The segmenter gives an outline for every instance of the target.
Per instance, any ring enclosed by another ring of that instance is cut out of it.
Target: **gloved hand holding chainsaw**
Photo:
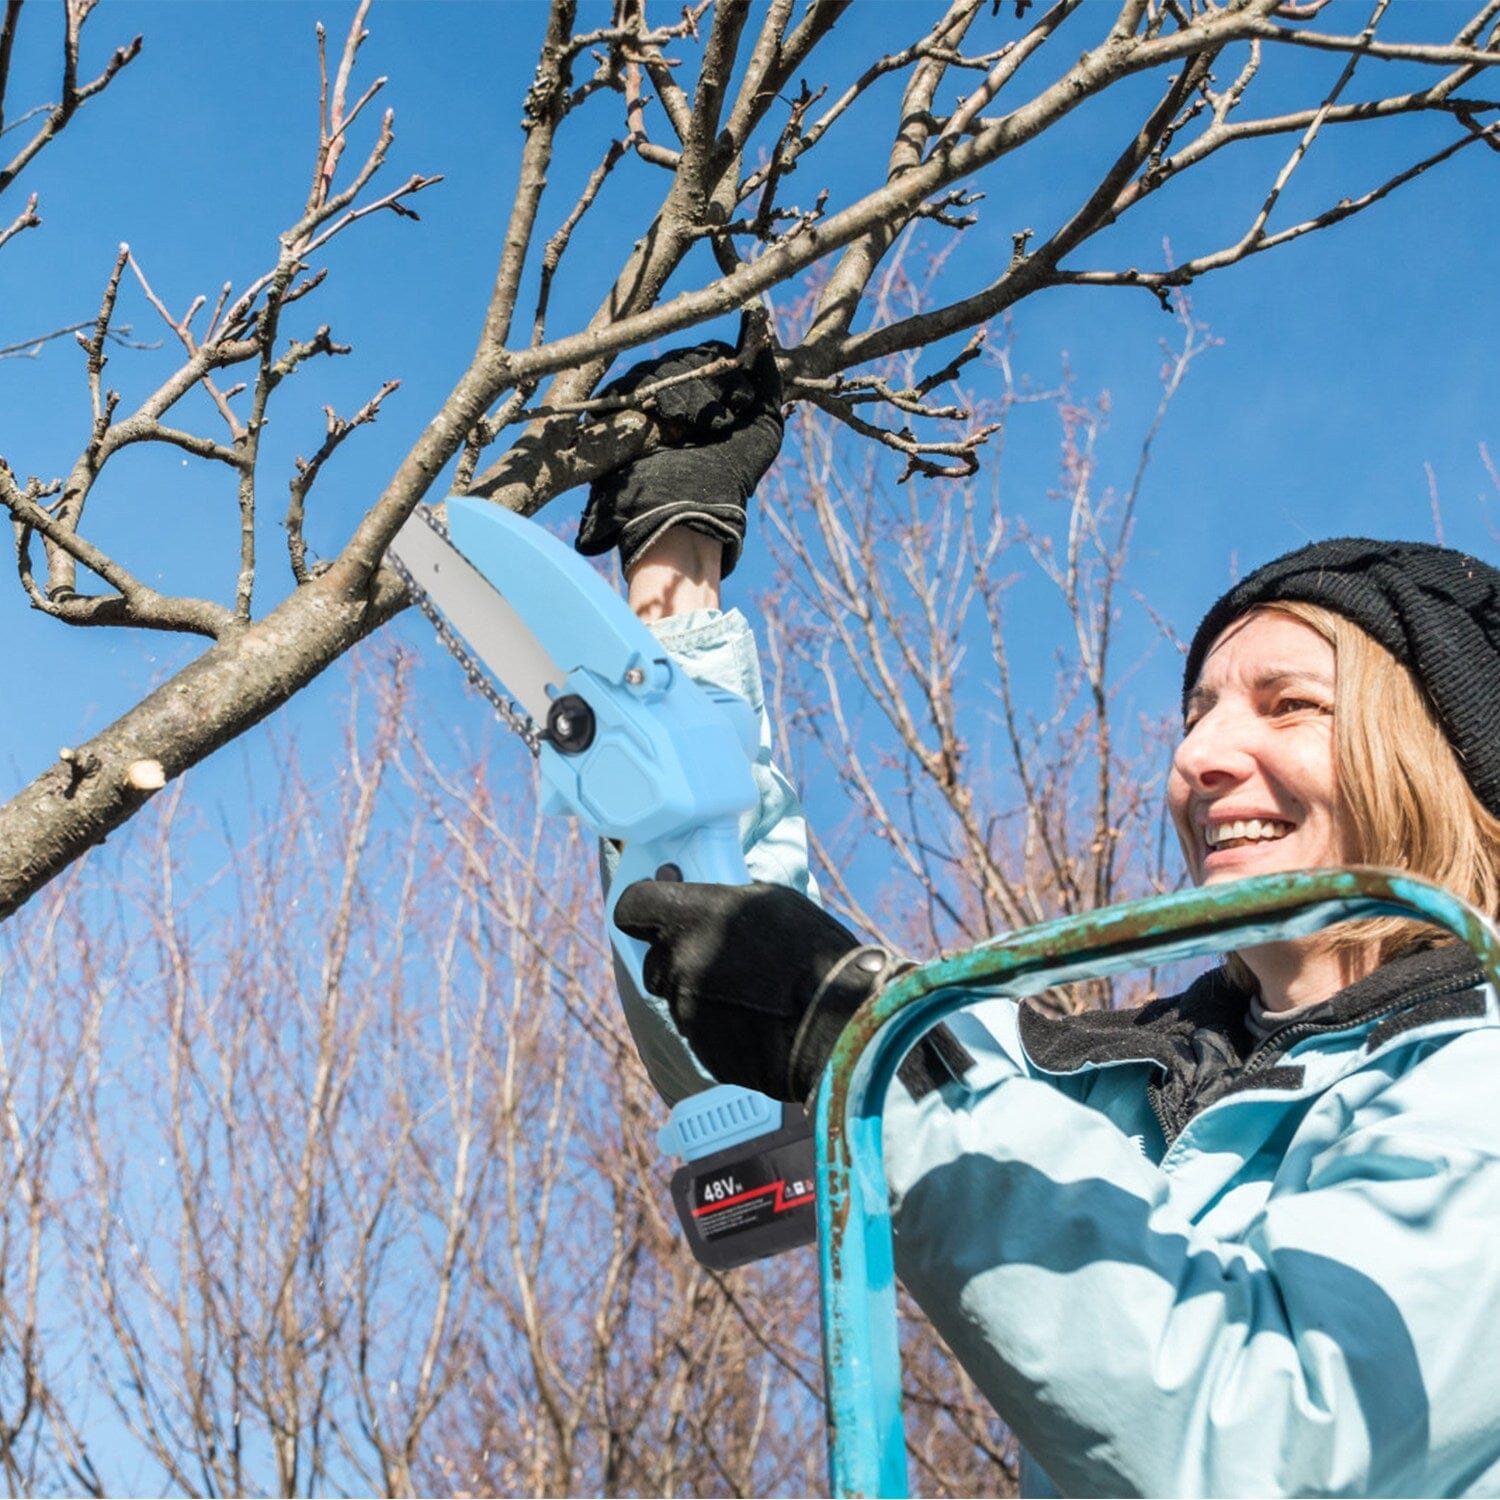
[[[650,943],[642,972],[648,988],[668,1002],[677,1025],[705,1066],[721,1081],[741,1084],[777,1099],[802,1102],[810,1097],[843,1027],[865,999],[903,966],[880,947],[863,945],[843,925],[798,891],[764,882],[736,886],[640,880],[623,892],[614,914],[621,931]]]

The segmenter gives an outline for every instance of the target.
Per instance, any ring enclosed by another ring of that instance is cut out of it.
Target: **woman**
[[[900,1276],[1032,1457],[1029,1488],[1105,1494],[1492,1494],[1500,1492],[1500,1403],[1490,1370],[1500,1333],[1500,1114],[1500,1006],[1470,953],[1410,923],[1386,921],[1246,950],[1178,996],[1135,1010],[1050,1019],[1010,1001],[980,998],[921,1045],[887,1103],[885,1137]],[[1187,655],[1184,733],[1173,760],[1169,801],[1192,877],[1203,882],[1357,861],[1397,865],[1438,880],[1492,913],[1500,895],[1500,573],[1477,560],[1433,546],[1345,540],[1314,544],[1256,571],[1210,609]],[[739,888],[643,882],[621,895],[619,925],[649,943],[647,986],[666,1001],[682,1039],[680,1064],[652,1069],[669,1096],[707,1073],[787,1098],[806,1098],[846,1018],[896,967],[786,884]],[[686,519],[629,562],[633,601],[647,615],[695,605],[659,627],[691,672],[757,694],[743,622],[716,612],[715,541]],[[779,782],[750,834],[751,873],[806,886],[794,806]]]

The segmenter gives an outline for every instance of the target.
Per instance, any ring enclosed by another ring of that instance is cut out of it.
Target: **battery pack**
[[[737,1086],[723,1085],[680,1102],[658,1139],[664,1151],[688,1158],[673,1174],[670,1192],[694,1257],[709,1269],[726,1270],[812,1243],[816,1238],[815,1175],[812,1130],[801,1106],[779,1102]]]

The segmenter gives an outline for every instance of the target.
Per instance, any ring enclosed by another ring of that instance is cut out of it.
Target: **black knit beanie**
[[[1472,556],[1430,544],[1343,538],[1315,543],[1267,563],[1227,592],[1206,614],[1191,643],[1185,666],[1184,699],[1196,682],[1208,649],[1231,622],[1254,607],[1293,599],[1326,607],[1361,627],[1409,669],[1427,695],[1476,795],[1488,810],[1500,817],[1500,571]]]

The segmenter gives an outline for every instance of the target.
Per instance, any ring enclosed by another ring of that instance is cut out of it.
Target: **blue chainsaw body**
[[[668,1026],[665,1005],[647,992],[640,972],[645,945],[622,934],[613,922],[614,903],[629,884],[671,864],[689,881],[744,883],[748,880],[739,825],[758,800],[751,770],[758,740],[757,719],[745,700],[727,692],[712,692],[694,683],[591,565],[537,523],[488,502],[456,496],[446,502],[452,543],[513,607],[566,677],[558,696],[577,695],[592,709],[595,730],[587,747],[569,754],[544,740],[538,759],[545,790],[544,810],[576,817],[597,834],[622,846],[605,907],[611,941],[637,987]]]

